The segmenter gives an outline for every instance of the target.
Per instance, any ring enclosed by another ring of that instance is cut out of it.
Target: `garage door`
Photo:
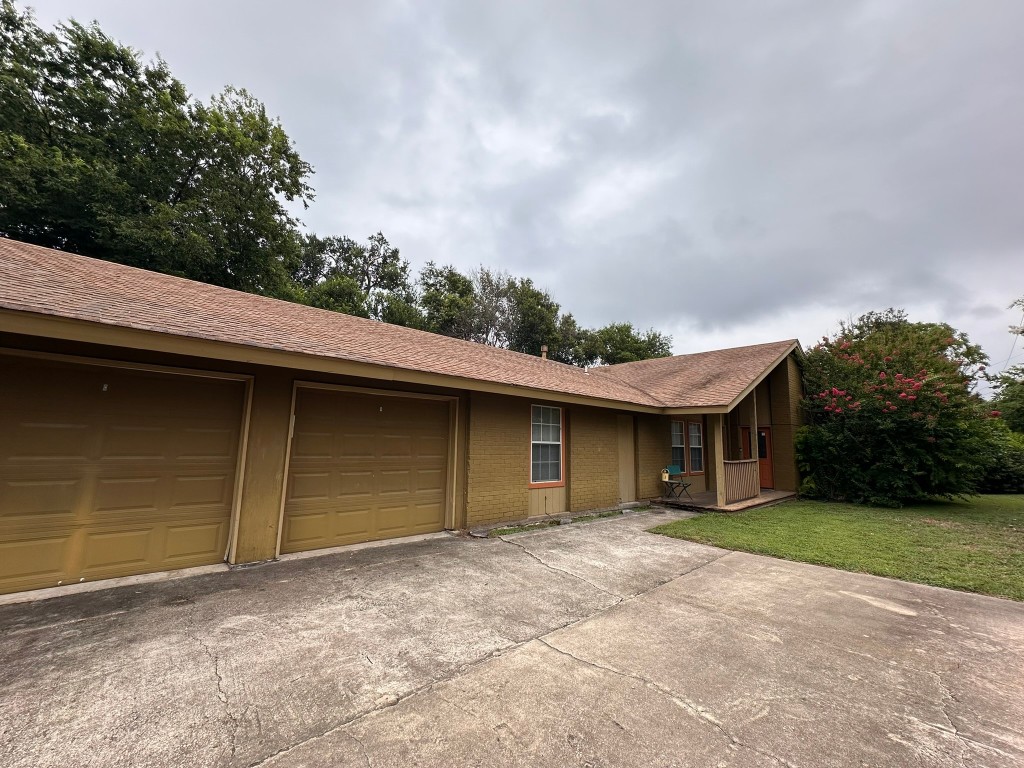
[[[220,562],[224,559],[230,525],[244,397],[244,382],[40,360],[0,354],[0,593]]]
[[[290,456],[281,551],[286,553],[443,530],[448,470],[449,401],[355,393],[339,390],[301,387],[296,391],[295,422]]]

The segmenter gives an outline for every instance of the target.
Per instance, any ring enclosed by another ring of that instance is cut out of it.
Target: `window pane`
[[[702,448],[698,447],[690,447],[690,472],[703,472],[703,457]]]
[[[690,441],[689,443],[691,447],[702,445],[701,424],[692,422],[689,425],[689,435]]]
[[[672,446],[683,446],[683,422],[672,422],[671,426],[672,430]]]
[[[531,414],[531,483],[561,482],[561,411],[558,407],[542,406],[533,406]]]
[[[672,455],[671,464],[680,466],[685,472],[684,453],[684,449],[681,447],[672,447]]]

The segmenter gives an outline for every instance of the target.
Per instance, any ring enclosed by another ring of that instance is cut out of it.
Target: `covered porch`
[[[739,511],[774,503],[796,495],[797,481],[793,440],[799,417],[797,409],[800,390],[794,384],[793,372],[784,367],[757,383],[727,406],[698,412],[690,411],[671,416],[672,453],[670,466],[684,470],[675,480],[689,486],[685,491],[665,484],[660,503],[696,510]]]

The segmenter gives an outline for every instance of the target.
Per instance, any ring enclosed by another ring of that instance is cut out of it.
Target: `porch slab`
[[[659,498],[656,503],[676,508],[700,511],[737,512],[778,503],[796,497],[796,492],[762,489],[758,496],[721,506],[717,505],[717,495],[715,491],[693,492],[692,498]]]

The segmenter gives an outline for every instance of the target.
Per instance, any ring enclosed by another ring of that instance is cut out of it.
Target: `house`
[[[711,492],[719,504],[759,495],[761,486],[794,491],[798,482],[792,445],[800,395],[795,340],[585,370],[535,357],[226,289],[8,240],[0,240],[0,593],[219,563],[250,563],[296,552],[611,506],[662,495],[661,468],[680,464],[695,494]],[[749,458],[754,434],[761,458]]]

